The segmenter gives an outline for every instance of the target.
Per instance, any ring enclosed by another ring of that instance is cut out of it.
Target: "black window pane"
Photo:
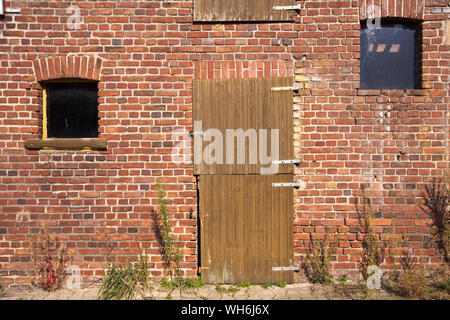
[[[413,89],[418,87],[419,81],[418,71],[419,73],[418,55],[419,51],[418,30],[417,26],[388,22],[381,23],[381,28],[370,29],[364,24],[361,29],[361,52],[360,59],[361,63],[360,86],[361,89]]]
[[[47,86],[47,136],[50,138],[98,138],[98,94],[97,83],[85,82],[63,82],[61,83],[49,83]]]

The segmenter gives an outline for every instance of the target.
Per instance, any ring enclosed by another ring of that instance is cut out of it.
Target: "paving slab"
[[[376,291],[367,296],[356,286],[346,285],[315,285],[307,283],[292,284],[281,287],[274,285],[266,288],[260,285],[253,285],[249,287],[240,288],[236,286],[225,285],[221,285],[219,291],[216,285],[206,285],[201,288],[184,290],[180,296],[179,290],[170,290],[159,286],[156,282],[150,286],[151,290],[146,293],[144,297],[139,296],[135,299],[162,300],[167,300],[169,295],[171,300],[286,300],[342,300],[359,299],[382,300],[396,300],[404,298],[393,295],[383,290]],[[36,288],[9,288],[5,290],[4,296],[0,297],[0,300],[98,300],[99,285],[88,287],[88,288],[75,290],[63,289],[53,292],[46,292]]]

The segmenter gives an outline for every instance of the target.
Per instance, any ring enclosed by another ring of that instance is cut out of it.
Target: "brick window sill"
[[[50,138],[48,139],[29,139],[24,141],[24,147],[29,150],[78,150],[82,151],[101,150],[107,150],[107,139],[91,138]]]
[[[429,90],[423,89],[386,89],[382,90],[376,89],[358,89],[357,91],[357,95],[360,96],[383,96],[394,97],[413,96],[426,96],[428,91]]]

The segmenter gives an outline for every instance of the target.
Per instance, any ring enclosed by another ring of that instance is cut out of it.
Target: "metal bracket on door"
[[[273,166],[274,165],[291,164],[296,164],[296,165],[300,164],[300,160],[296,159],[294,160],[276,160],[272,161]]]
[[[277,11],[292,10],[299,10],[301,9],[301,5],[299,4],[295,5],[287,6],[273,6],[273,10]]]
[[[287,87],[272,87],[271,90],[272,92],[287,91],[299,91],[300,88],[297,86],[291,86]]]
[[[300,188],[301,186],[301,184],[299,183],[274,183],[273,182],[272,187],[289,187]]]
[[[200,136],[200,137],[204,137],[205,135],[205,133],[203,132],[189,132],[189,137]]]
[[[6,8],[4,9],[5,13],[9,13],[14,14],[14,13],[16,14],[21,13],[21,9],[19,8]]]
[[[300,270],[299,266],[292,266],[290,267],[274,267],[273,266],[272,271],[298,271],[296,272],[300,271]]]

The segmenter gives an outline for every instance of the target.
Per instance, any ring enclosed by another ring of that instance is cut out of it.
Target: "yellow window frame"
[[[59,141],[66,140],[66,141],[73,140],[80,140],[102,141],[106,146],[106,139],[94,138],[87,139],[81,138],[71,138],[67,139],[63,138],[48,138],[48,118],[47,114],[48,108],[48,89],[47,85],[50,83],[64,83],[71,82],[69,83],[85,82],[98,83],[98,81],[91,80],[85,79],[60,79],[56,80],[51,80],[41,83],[42,91],[42,100],[43,98],[42,107],[42,141],[59,140]],[[57,149],[50,147],[44,147],[40,150],[53,151],[73,152],[86,151],[96,151],[90,147],[84,147],[78,150],[74,150],[66,149],[68,150],[61,149]]]

